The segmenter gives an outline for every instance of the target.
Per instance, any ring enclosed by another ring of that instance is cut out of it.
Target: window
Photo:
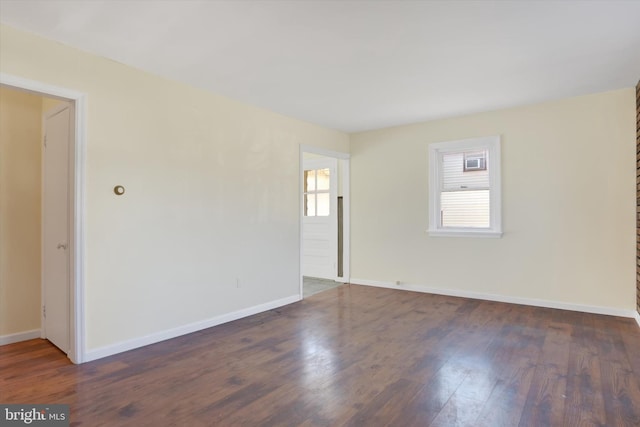
[[[304,170],[304,216],[330,216],[330,168],[323,168],[325,169]]]
[[[438,236],[460,236],[501,237],[501,232],[500,136],[478,138],[429,144],[429,235]]]

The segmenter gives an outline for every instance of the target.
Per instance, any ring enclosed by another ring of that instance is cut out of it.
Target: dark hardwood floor
[[[42,339],[0,347],[0,403],[70,403],[72,426],[343,426],[640,426],[640,329],[633,319],[629,319],[344,284],[295,304],[185,336],[79,366],[72,365],[63,354]]]

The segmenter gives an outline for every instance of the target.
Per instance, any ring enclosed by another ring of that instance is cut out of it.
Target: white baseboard
[[[351,278],[350,283],[354,284],[395,289],[404,290],[443,295],[501,302],[541,307],[559,309],[582,312],[615,316],[631,318],[635,317],[640,326],[639,314],[634,310],[627,310],[609,307],[581,305],[547,300],[534,299],[491,294],[480,293],[462,290],[435,288],[416,284],[402,283],[399,286],[392,282],[388,282]]]
[[[235,320],[270,310],[302,300],[298,294],[297,294],[292,296],[251,307],[205,320],[166,330],[99,348],[92,350],[86,351],[84,362],[88,362],[152,344],[205,329]]]
[[[637,310],[634,314],[635,319],[639,327],[640,327],[640,313],[638,313]]]
[[[35,329],[23,332],[5,335],[0,336],[0,345],[5,345],[37,338],[41,337],[41,329]]]

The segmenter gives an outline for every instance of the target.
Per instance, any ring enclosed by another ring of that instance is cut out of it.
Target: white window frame
[[[429,224],[428,235],[443,237],[479,237],[500,238],[502,234],[501,205],[501,168],[500,135],[434,143],[429,144]],[[489,172],[490,208],[490,226],[486,228],[458,227],[443,227],[441,221],[441,214],[442,162],[442,154],[449,152],[471,151],[472,150],[487,150],[488,154],[487,163]]]

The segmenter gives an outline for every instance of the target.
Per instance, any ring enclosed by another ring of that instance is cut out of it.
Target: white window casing
[[[502,236],[501,210],[501,175],[500,136],[483,137],[429,144],[429,225],[428,234],[432,236],[455,237],[489,237],[498,238]]]

